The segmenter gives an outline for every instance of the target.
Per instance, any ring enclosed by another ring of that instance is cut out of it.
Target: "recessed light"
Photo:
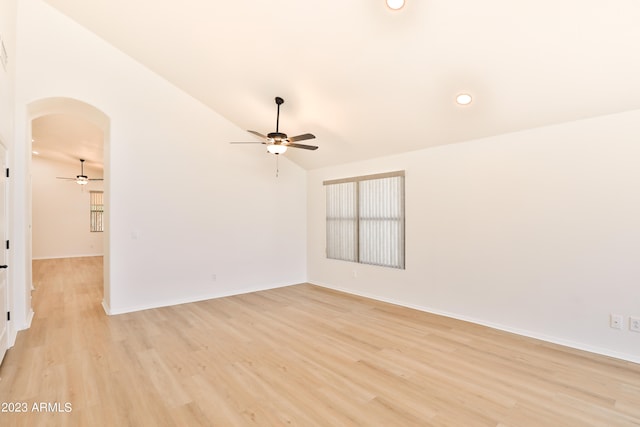
[[[470,94],[464,93],[462,93],[458,95],[457,94],[456,101],[459,105],[467,105],[471,103],[472,102],[472,98]]]
[[[32,154],[37,155],[41,154],[37,151],[33,150],[32,153]]]
[[[395,10],[397,10],[401,9],[404,5],[405,1],[403,0],[386,0],[387,5],[390,9]]]

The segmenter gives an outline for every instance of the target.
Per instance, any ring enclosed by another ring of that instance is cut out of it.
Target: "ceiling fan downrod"
[[[279,121],[280,109],[280,105],[284,103],[284,102],[283,98],[279,97],[277,97],[276,96],[275,101],[277,105],[277,114],[276,129],[276,133],[279,133]]]

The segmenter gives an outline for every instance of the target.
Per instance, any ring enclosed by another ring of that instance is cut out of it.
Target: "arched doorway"
[[[87,166],[91,165],[94,169],[101,164],[103,179],[102,184],[104,212],[102,218],[104,230],[99,241],[102,247],[104,267],[103,286],[103,299],[102,304],[108,314],[110,305],[109,268],[109,137],[110,122],[108,116],[94,106],[75,99],[58,97],[44,99],[33,102],[28,105],[28,119],[29,127],[28,138],[30,155],[35,147],[43,151],[40,155],[44,155],[58,162],[75,162],[79,175],[81,166],[80,157],[87,161]],[[29,184],[29,237],[27,241],[31,261],[33,260],[33,223],[34,219],[33,204],[33,182]],[[61,142],[60,135],[52,135],[48,141],[40,140],[34,141],[34,132],[43,132],[43,125],[45,134],[48,128],[51,133],[60,132],[65,129],[70,132],[66,137],[72,141]],[[27,262],[29,283],[32,284],[33,274],[31,262]],[[33,172],[33,163],[29,155],[28,170]]]

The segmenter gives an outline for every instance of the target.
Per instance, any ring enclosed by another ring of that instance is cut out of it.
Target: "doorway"
[[[29,170],[31,171],[29,233],[28,240],[30,257],[27,272],[29,292],[34,289],[33,262],[38,259],[73,258],[91,256],[103,256],[103,296],[102,305],[108,314],[110,298],[108,276],[109,223],[108,218],[109,170],[108,165],[109,119],[104,113],[89,104],[69,98],[48,98],[29,105],[30,143]],[[96,219],[91,194],[95,192],[101,192],[103,201],[100,230],[92,226],[91,221]],[[88,183],[84,184],[78,178],[86,175]]]

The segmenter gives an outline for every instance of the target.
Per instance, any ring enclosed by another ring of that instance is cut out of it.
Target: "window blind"
[[[90,232],[104,232],[103,219],[103,212],[104,208],[103,199],[103,191],[90,191]]]
[[[380,265],[399,268],[404,268],[404,210],[403,177],[398,176],[381,179],[364,180],[359,183],[359,258],[361,263]]]
[[[404,269],[405,250],[404,185],[404,171],[325,181],[326,191],[326,242],[327,258],[399,268]]]
[[[351,261],[357,261],[357,250],[358,246],[357,241],[358,236],[357,223],[356,182],[346,182],[333,185],[327,187],[326,208],[327,258]]]

